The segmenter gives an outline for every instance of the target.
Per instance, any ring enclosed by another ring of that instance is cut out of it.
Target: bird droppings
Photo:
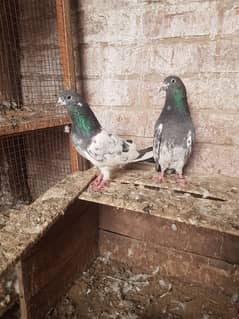
[[[223,295],[218,292],[214,292],[192,283],[181,282],[172,278],[167,278],[161,274],[159,266],[152,272],[146,273],[128,266],[127,263],[120,263],[110,259],[110,255],[108,254],[96,259],[92,266],[76,281],[68,292],[53,309],[52,308],[44,319],[136,319],[191,319],[195,318],[202,319],[234,319],[238,318],[239,305],[231,302],[234,297]],[[1,319],[19,319],[19,310],[15,308]]]
[[[171,278],[164,277],[171,271],[161,272],[161,264],[156,266],[148,273],[133,268],[126,263],[119,263],[112,261],[113,252],[108,251],[106,255],[99,257],[92,267],[85,272],[59,304],[48,315],[47,319],[68,318],[193,318],[191,314],[198,313],[197,319],[207,315],[212,319],[232,319],[237,318],[236,312],[239,308],[235,291],[230,295],[222,295],[222,291],[216,293],[192,283],[187,283]],[[185,186],[183,190],[168,176],[167,182],[160,185],[152,182],[153,167],[150,165],[148,170],[139,164],[140,169],[122,170],[106,189],[99,193],[89,193],[85,190],[78,198],[104,204],[137,212],[141,214],[149,214],[167,219],[172,231],[181,231],[181,223],[199,226],[238,236],[238,206],[239,201],[236,193],[230,191],[234,187],[239,187],[238,181],[234,179],[191,177],[190,183]],[[10,213],[8,220],[2,228],[0,234],[4,240],[1,241],[2,255],[0,265],[2,270],[7,269],[28,245],[34,242],[57,217],[64,213],[64,209],[74,197],[79,195],[80,189],[84,190],[90,181],[95,175],[95,170],[82,173],[76,173],[68,177],[38,199],[35,203],[21,210],[18,215]],[[5,279],[4,289],[15,287],[15,283],[11,284]],[[128,246],[125,255],[134,256],[134,252]],[[7,290],[2,301],[5,306],[9,298],[5,296],[10,295]],[[223,201],[211,200],[204,196],[210,196],[223,199]],[[161,190],[145,188],[144,185],[152,186]],[[191,195],[191,193],[203,195],[199,198]],[[223,314],[226,308],[228,313]],[[180,191],[176,194],[174,190]]]
[[[237,193],[230,190],[239,188],[239,179],[222,176],[212,177],[205,176],[201,177],[197,176],[189,176],[188,183],[184,186],[176,184],[174,176],[167,176],[166,181],[160,184],[152,180],[154,173],[154,165],[144,163],[140,164],[129,165],[128,169],[124,169],[116,173],[113,179],[106,188],[100,192],[90,193],[85,191],[80,195],[79,199],[95,202],[101,204],[161,217],[170,220],[174,223],[178,222],[183,223],[227,233],[238,236],[239,221],[239,199]]]
[[[22,252],[27,250],[37,239],[39,239],[50,225],[54,223],[57,218],[64,213],[67,207],[72,200],[76,198],[80,191],[86,187],[95,174],[95,173],[89,170],[89,171],[85,173],[77,172],[67,177],[52,188],[30,205],[26,205],[18,204],[13,208],[5,211],[0,214],[0,316],[8,307],[16,301],[18,292],[18,286],[16,282],[16,273],[14,267]]]
[[[16,301],[18,297],[18,293],[15,288],[16,282],[16,274],[13,268],[11,268],[4,276],[0,276],[0,314],[10,306],[13,305]]]
[[[192,319],[196,318],[201,319],[237,319],[239,311],[238,296],[238,292],[230,296],[218,291],[212,291],[202,286],[189,282],[185,282],[174,278],[168,277],[161,273],[159,267],[147,273],[136,267],[129,266],[128,263],[118,262],[110,258],[110,252],[105,255],[97,258],[90,268],[81,275],[73,284],[66,295],[61,299],[55,307],[50,310],[45,319],[107,319],[111,318],[122,319]],[[2,319],[20,319],[19,309],[15,308],[2,317]]]
[[[239,293],[237,292],[232,296],[231,301],[233,304],[239,304]]]

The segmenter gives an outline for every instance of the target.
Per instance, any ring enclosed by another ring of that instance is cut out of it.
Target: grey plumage
[[[164,107],[155,125],[154,132],[153,150],[155,163],[156,163],[156,170],[159,170],[159,166],[162,169],[158,179],[163,180],[164,174],[167,169],[175,170],[179,178],[178,182],[183,179],[183,169],[186,164],[187,163],[192,151],[192,147],[195,139],[195,132],[190,113],[187,100],[186,89],[180,78],[175,76],[169,76],[164,81],[162,89],[166,91],[166,98]]]
[[[107,132],[100,124],[90,107],[78,93],[70,91],[65,91],[60,96],[58,100],[58,104],[64,105],[67,109],[72,121],[72,128],[71,133],[72,137],[72,141],[78,153],[88,160],[102,172],[97,178],[94,184],[96,190],[97,190],[103,187],[105,182],[109,179],[111,170],[118,166],[121,166],[130,163],[149,159],[153,157],[152,147],[144,151],[138,151],[135,144],[130,140],[123,140],[118,136]]]

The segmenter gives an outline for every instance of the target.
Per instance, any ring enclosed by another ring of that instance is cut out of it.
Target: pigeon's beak
[[[159,92],[164,91],[166,91],[168,89],[169,83],[162,83],[164,84],[160,87]]]
[[[60,96],[57,101],[57,105],[61,106],[64,105],[65,105],[65,102],[64,101]]]

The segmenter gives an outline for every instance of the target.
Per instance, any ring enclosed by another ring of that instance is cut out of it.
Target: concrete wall
[[[73,15],[76,61],[82,63],[82,68],[77,67],[79,89],[82,85],[83,92],[93,107],[98,117],[107,129],[125,136],[131,136],[141,145],[147,145],[152,143],[153,126],[164,104],[164,95],[158,93],[161,82],[169,74],[179,75],[186,84],[193,119],[196,127],[197,141],[193,158],[188,168],[188,173],[209,174],[223,174],[233,176],[239,176],[239,94],[239,52],[239,2],[229,0],[222,1],[168,0],[160,1],[134,0],[74,0]]]

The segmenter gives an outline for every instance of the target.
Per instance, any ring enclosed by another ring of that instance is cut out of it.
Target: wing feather
[[[87,154],[91,158],[90,160],[97,166],[108,166],[113,167],[117,165],[121,165],[136,159],[139,154],[136,149],[136,145],[130,141],[124,140],[113,134],[109,134],[107,131],[103,130],[92,138],[91,142],[88,146],[86,150]]]
[[[159,163],[160,151],[161,142],[162,138],[163,125],[164,124],[160,123],[155,126],[155,127],[153,143],[153,154],[156,165],[158,168]]]

